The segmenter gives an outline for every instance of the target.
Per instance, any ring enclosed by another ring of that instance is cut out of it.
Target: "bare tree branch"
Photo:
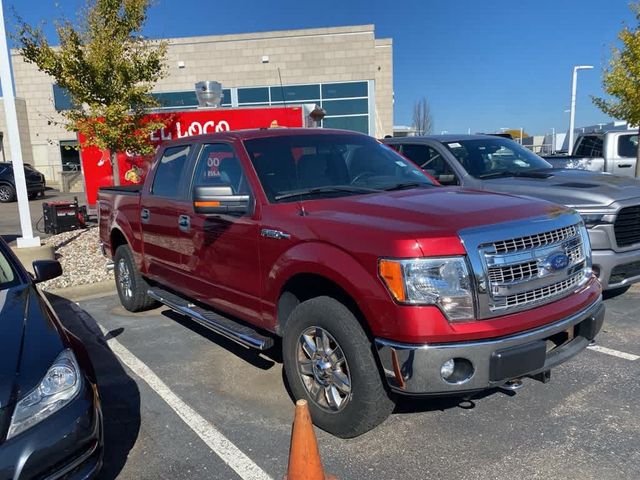
[[[429,103],[426,97],[424,97],[414,103],[413,114],[413,127],[416,131],[416,135],[427,135],[432,133],[433,129],[433,118],[430,109]]]

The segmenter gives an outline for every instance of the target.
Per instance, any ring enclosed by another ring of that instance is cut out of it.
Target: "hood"
[[[484,180],[483,185],[486,190],[515,193],[545,200],[575,208],[586,207],[605,207],[617,201],[637,198],[640,204],[640,181],[633,178],[583,170],[559,169],[557,170],[548,170],[549,176],[545,178],[513,177],[506,177]]]
[[[23,397],[38,384],[57,356],[64,348],[61,331],[55,319],[32,285],[23,285],[0,291],[0,408],[4,415],[11,415],[11,409],[4,408]],[[4,423],[1,418],[0,424]]]
[[[307,201],[304,205],[307,215],[305,219],[315,238],[331,243],[341,242],[347,249],[360,250],[369,249],[383,255],[410,255],[417,242],[422,251],[414,251],[412,255],[425,255],[435,251],[442,255],[464,253],[457,233],[462,229],[543,216],[554,216],[566,209],[556,205],[528,198],[465,189],[437,187],[428,189],[418,189],[367,195],[358,195],[332,199]],[[389,246],[395,243],[397,248],[390,251]]]

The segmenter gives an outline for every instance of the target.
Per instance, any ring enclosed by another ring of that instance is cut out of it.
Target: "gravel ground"
[[[57,258],[62,265],[63,275],[55,279],[45,282],[40,285],[43,290],[48,290],[95,283],[113,278],[113,273],[106,271],[105,267],[107,260],[100,252],[99,243],[99,230],[96,225],[83,230],[66,232],[46,238],[42,243],[53,247]]]

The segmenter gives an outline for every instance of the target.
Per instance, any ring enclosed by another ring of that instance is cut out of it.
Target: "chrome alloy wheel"
[[[11,193],[9,187],[5,186],[0,186],[0,201],[4,202],[8,202],[11,198]]]
[[[120,288],[121,293],[126,297],[130,299],[133,295],[132,286],[132,281],[130,271],[127,263],[124,258],[121,258],[118,263],[118,281]]]
[[[297,351],[298,373],[311,399],[321,408],[334,412],[340,411],[347,405],[351,398],[351,378],[348,365],[343,351],[333,336],[321,327],[313,326],[303,331],[299,338]]]

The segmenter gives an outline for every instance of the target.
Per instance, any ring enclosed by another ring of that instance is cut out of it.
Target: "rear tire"
[[[127,311],[138,312],[148,310],[157,306],[157,302],[148,296],[147,292],[149,288],[148,284],[141,275],[134,261],[133,255],[128,245],[121,245],[116,250],[114,257],[114,272],[117,290],[121,303]]]
[[[341,438],[351,438],[365,433],[384,421],[391,413],[395,404],[385,386],[374,356],[371,342],[351,311],[335,299],[326,296],[310,299],[300,304],[295,308],[286,324],[282,346],[284,367],[291,391],[296,399],[307,399],[314,423],[319,427]]]
[[[15,200],[15,188],[8,184],[0,184],[0,203],[7,203],[11,202]]]

